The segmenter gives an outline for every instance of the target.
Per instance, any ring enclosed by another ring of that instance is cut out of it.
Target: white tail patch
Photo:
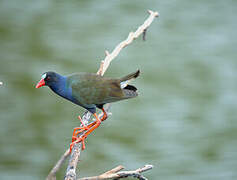
[[[125,81],[124,81],[120,83],[120,87],[123,89],[124,88],[128,85],[129,81],[129,80]]]

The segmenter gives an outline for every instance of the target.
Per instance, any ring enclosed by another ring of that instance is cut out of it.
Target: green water
[[[141,68],[141,75],[134,83],[139,90],[140,94],[138,98],[113,104],[112,111],[113,115],[107,120],[87,139],[86,149],[82,154],[78,169],[79,176],[86,176],[95,175],[121,164],[132,170],[147,164],[154,164],[154,169],[145,174],[150,179],[182,180],[189,179],[211,179],[220,180],[237,178],[237,67],[237,57],[236,53],[237,41],[236,33],[237,1],[231,0],[206,1],[202,0],[190,1],[186,0],[114,1],[65,1],[41,0],[36,1],[22,0],[0,0],[0,81],[4,82],[0,89],[0,179],[16,179],[21,180],[44,179],[54,164],[69,145],[73,127],[78,126],[77,115],[82,113],[83,109],[55,95],[47,88],[35,89],[34,87],[43,72],[53,70],[63,74],[68,74],[81,71],[96,72],[104,55],[105,49],[111,51],[117,44],[126,38],[129,32],[136,29],[147,17],[146,9],[159,10],[160,18],[156,19],[148,30],[145,43],[140,37],[131,45],[124,49],[112,63],[105,76],[114,77],[120,77]],[[67,162],[58,174],[59,179],[63,179]]]

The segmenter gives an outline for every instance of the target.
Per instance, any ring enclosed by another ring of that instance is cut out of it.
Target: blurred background
[[[69,146],[73,128],[80,124],[76,117],[85,111],[81,108],[57,96],[47,88],[35,89],[35,85],[40,79],[42,73],[52,70],[64,75],[76,72],[96,72],[101,61],[105,56],[104,50],[112,51],[117,44],[126,38],[129,32],[135,30],[148,16],[147,9],[158,10],[161,16],[154,21],[147,31],[146,41],[144,43],[141,37],[123,50],[110,66],[104,76],[111,77],[120,77],[141,68],[141,75],[134,83],[139,90],[140,96],[132,100],[114,103],[111,110],[113,114],[91,135],[87,138],[86,149],[82,154],[78,169],[79,177],[97,175],[120,164],[129,169],[135,169],[146,164],[154,164],[154,169],[144,174],[150,179],[183,180],[218,179],[237,179],[237,173],[237,93],[237,65],[236,54],[237,40],[236,33],[237,1],[231,0],[206,1],[202,0],[191,1],[187,0],[114,1],[44,0],[0,0],[0,80],[3,84],[0,88],[0,179],[36,180],[45,178],[55,163]],[[59,179],[63,179],[67,162],[58,174]]]

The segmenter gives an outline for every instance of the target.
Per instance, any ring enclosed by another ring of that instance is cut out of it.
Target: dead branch
[[[143,34],[143,38],[145,38],[147,28],[149,27],[152,22],[153,22],[154,18],[159,16],[159,13],[148,10],[149,16],[143,24],[134,32],[130,32],[126,40],[123,41],[115,47],[111,54],[106,49],[105,54],[105,59],[101,61],[101,63],[98,72],[97,70],[97,74],[103,76],[105,72],[114,58],[117,57],[121,50],[128,45],[133,42],[136,38],[142,34]],[[78,144],[75,144],[72,150],[68,166],[66,171],[65,180],[76,180],[76,169],[80,154],[81,150],[81,143],[76,143]],[[67,157],[69,156],[68,149],[61,158],[56,164],[55,166],[50,172],[47,178],[47,180],[56,180],[56,173],[60,168]],[[87,110],[82,117],[82,121],[84,125],[88,125],[90,121],[91,114]],[[107,112],[110,106],[109,104],[108,107],[104,107],[105,111]],[[79,135],[80,136],[84,135],[85,132]],[[119,175],[122,177],[122,174]]]
[[[68,149],[61,157],[55,165],[54,167],[50,172],[46,179],[47,180],[56,180],[56,173],[60,168],[64,162],[70,154],[70,150]]]
[[[138,28],[135,32],[130,32],[126,40],[122,41],[121,43],[116,46],[112,52],[113,53],[110,53],[106,50],[105,52],[106,56],[104,60],[102,62],[101,60],[101,65],[99,71],[96,73],[100,73],[100,75],[103,75],[109,66],[112,60],[119,54],[121,50],[131,43],[132,43],[134,39],[135,39],[139,36],[145,32],[152,22],[153,22],[154,18],[159,16],[159,14],[158,12],[154,12],[150,10],[148,10],[148,11],[150,15],[146,21],[139,27]]]
[[[136,178],[140,180],[146,180],[148,179],[141,174],[142,173],[146,171],[150,170],[154,167],[151,165],[146,165],[143,167],[135,170],[129,171],[120,171],[125,168],[124,167],[120,165],[113,169],[106,172],[98,176],[88,177],[80,178],[76,180],[98,180],[115,179],[119,179],[126,178],[130,176]]]
[[[80,156],[82,144],[80,141],[80,143],[76,143],[72,149],[71,155],[69,161],[68,168],[67,166],[66,174],[64,178],[66,180],[76,180],[76,170],[77,164]],[[91,115],[92,114],[88,111],[86,111],[82,117],[82,121],[86,126],[87,124],[88,126]],[[108,104],[104,106],[105,111],[108,112],[110,107],[110,105]],[[100,119],[103,115],[103,113],[100,113],[99,116]],[[79,136],[83,136],[86,132],[84,132],[79,135]],[[110,114],[109,112],[108,115]],[[93,121],[92,122],[93,124]]]

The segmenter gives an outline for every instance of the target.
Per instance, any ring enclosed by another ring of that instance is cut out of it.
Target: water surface
[[[141,68],[141,75],[134,83],[138,88],[140,93],[138,98],[113,104],[112,111],[113,115],[107,120],[87,139],[86,149],[82,154],[78,172],[82,176],[96,175],[120,164],[124,165],[129,169],[134,169],[147,164],[154,164],[154,169],[145,174],[150,179],[165,179],[169,180],[178,179],[236,179],[237,155],[237,125],[236,121],[237,113],[237,93],[236,28],[237,5],[235,1],[191,1],[185,0],[157,1],[153,0],[149,1],[53,1],[1,0],[0,7],[0,79],[4,84],[0,89],[0,178],[5,180],[12,179],[44,179],[53,165],[69,145],[73,127],[78,126],[77,114],[83,114],[83,109],[53,94],[48,88],[37,89],[33,88],[44,71],[53,70],[63,74],[69,74],[75,72],[96,72],[106,50],[112,51],[117,44],[126,38],[129,32],[135,30],[147,17],[146,9],[158,10],[161,14],[160,18],[154,21],[148,31],[145,43],[140,37],[131,45],[124,49],[112,63],[105,76],[112,77],[120,77]],[[64,176],[66,164],[58,174],[59,179]]]

